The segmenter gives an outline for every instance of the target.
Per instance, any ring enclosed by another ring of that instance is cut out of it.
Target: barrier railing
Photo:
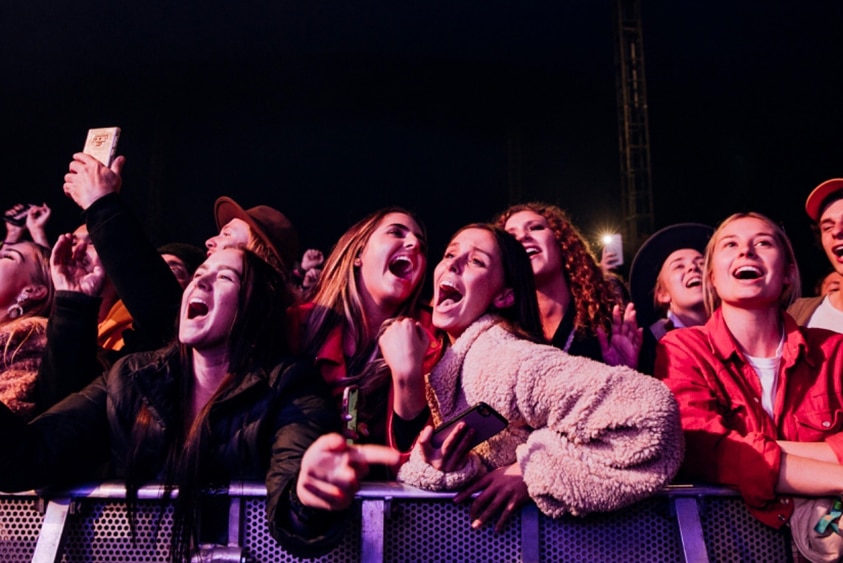
[[[548,519],[532,504],[527,504],[500,535],[489,527],[474,531],[469,526],[468,505],[454,505],[451,493],[430,493],[396,483],[366,483],[358,494],[352,523],[338,546],[315,562],[445,561],[552,562],[621,561],[662,562],[753,561],[780,562],[791,561],[790,542],[786,532],[773,530],[754,520],[734,491],[704,486],[671,486],[652,497],[617,512]],[[150,485],[139,490],[135,539],[131,537],[125,502],[125,488],[119,483],[109,482],[50,494],[48,501],[34,493],[0,494],[0,562],[167,562],[172,521],[172,504],[161,501],[162,488]],[[203,547],[193,559],[200,561],[285,562],[302,561],[283,550],[268,533],[265,512],[265,489],[262,483],[234,483],[229,489],[229,544]]]

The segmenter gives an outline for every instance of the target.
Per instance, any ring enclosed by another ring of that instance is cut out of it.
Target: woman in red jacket
[[[843,434],[843,337],[827,330],[800,328],[784,310],[800,292],[800,278],[792,246],[780,226],[759,213],[742,213],[731,216],[718,226],[707,247],[703,282],[707,308],[713,312],[706,325],[671,331],[657,344],[655,375],[671,388],[679,402],[687,443],[684,476],[737,488],[754,515],[769,526],[781,527],[794,513],[794,497],[836,496],[843,492]]]

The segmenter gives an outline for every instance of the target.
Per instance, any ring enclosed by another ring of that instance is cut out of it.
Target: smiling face
[[[249,226],[245,221],[235,218],[230,221],[221,229],[219,234],[206,240],[205,244],[209,256],[219,250],[230,247],[241,246],[247,247],[251,239],[251,231]]]
[[[698,309],[704,306],[704,298],[702,288],[704,257],[699,251],[689,248],[677,250],[671,253],[663,263],[658,276],[655,291],[656,300],[661,304],[666,306],[676,314],[686,311]]]
[[[210,256],[199,267],[184,292],[181,307],[179,329],[179,342],[201,351],[217,350],[225,351],[239,306],[239,297],[243,271],[243,252],[237,249],[221,249]]]
[[[468,228],[457,233],[447,247],[443,258],[434,269],[433,324],[446,332],[452,341],[456,338],[470,325],[493,307],[503,308],[512,305],[512,291],[505,287],[504,272],[499,251],[493,234],[487,230],[476,228]]]
[[[15,244],[4,244],[0,249],[0,316],[6,315],[9,307],[15,304],[17,299],[27,287],[34,291],[34,287],[37,271],[38,250],[32,242],[22,242]]]
[[[826,255],[836,272],[843,275],[843,199],[839,199],[828,205],[823,211],[818,224],[820,230],[821,242]]]
[[[724,224],[715,235],[711,245],[711,256],[707,266],[710,283],[723,305],[746,309],[778,306],[782,296],[796,274],[794,264],[788,264],[787,251],[780,242],[773,226],[758,217],[744,216]]]
[[[364,247],[354,261],[358,286],[362,297],[368,304],[390,314],[411,297],[423,278],[426,267],[426,242],[421,228],[411,216],[403,213],[389,213],[382,218],[369,237]]]
[[[537,286],[546,278],[558,276],[562,270],[561,248],[546,218],[535,212],[526,210],[515,213],[506,220],[504,229],[515,237],[524,247],[530,259]]]

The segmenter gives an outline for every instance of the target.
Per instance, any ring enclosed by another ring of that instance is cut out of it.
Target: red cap
[[[843,191],[843,178],[836,178],[827,180],[818,185],[809,195],[805,204],[805,208],[808,215],[814,222],[819,222],[822,210],[823,204],[828,197],[835,192],[839,191]]]

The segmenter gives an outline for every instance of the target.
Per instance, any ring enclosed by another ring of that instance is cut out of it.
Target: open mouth
[[[458,303],[464,296],[456,289],[452,283],[446,281],[441,283],[439,286],[437,306],[444,305],[449,305]]]
[[[397,277],[402,278],[406,278],[410,277],[414,269],[413,262],[406,256],[400,255],[391,260],[388,266],[390,272]]]
[[[832,251],[835,256],[839,258],[843,257],[843,246],[839,246],[834,248],[833,249]]]
[[[205,303],[198,300],[191,300],[188,305],[187,318],[192,319],[202,316],[206,315],[208,312],[208,307]]]
[[[528,256],[529,257],[533,257],[532,256],[537,254],[540,252],[538,248],[534,247],[525,247],[525,250]]]
[[[685,287],[687,288],[691,288],[700,287],[702,283],[702,279],[699,277],[694,276],[696,277],[691,278],[686,282]]]
[[[751,266],[744,266],[737,269],[732,275],[738,279],[745,280],[753,280],[762,277],[763,273],[759,268]]]

